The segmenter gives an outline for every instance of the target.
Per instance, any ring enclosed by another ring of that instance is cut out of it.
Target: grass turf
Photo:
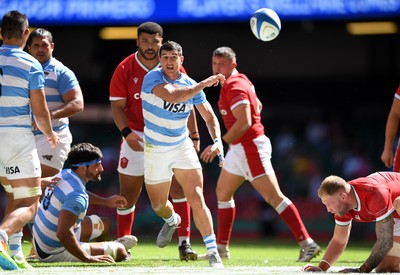
[[[259,240],[257,241],[246,241],[234,242],[230,245],[231,259],[223,261],[226,268],[255,267],[259,268],[268,267],[294,267],[300,271],[305,264],[296,262],[299,254],[299,248],[296,243],[287,241],[267,240]],[[180,267],[190,269],[208,267],[208,261],[180,261],[176,241],[164,248],[158,248],[153,241],[139,241],[138,245],[131,250],[132,256],[130,260],[113,264],[63,263],[65,262],[51,263],[44,263],[36,261],[30,262],[32,266],[37,268],[54,267],[91,267],[104,266],[127,267],[143,267],[156,269],[166,267]],[[353,243],[349,243],[348,247],[335,266],[359,267],[364,261],[368,257],[372,244]],[[205,246],[201,242],[201,240],[192,240],[192,247],[197,253],[202,254],[206,252]],[[24,242],[24,251],[26,256],[28,254],[31,246],[31,242]],[[322,257],[323,252],[311,261],[311,264],[317,264]],[[327,244],[321,243],[321,249],[325,250]]]

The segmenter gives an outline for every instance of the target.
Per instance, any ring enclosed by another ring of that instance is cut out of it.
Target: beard
[[[156,51],[152,50],[142,50],[140,49],[138,50],[142,57],[147,60],[153,60],[157,58],[157,54],[158,54]]]
[[[95,174],[93,173],[87,173],[86,178],[88,178],[90,182],[91,181],[101,181],[101,172],[99,172]]]

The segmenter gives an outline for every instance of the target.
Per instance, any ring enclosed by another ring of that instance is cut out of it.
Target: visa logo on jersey
[[[7,174],[15,174],[20,173],[20,170],[18,166],[13,166],[9,167],[5,167],[6,173]]]
[[[164,105],[163,107],[164,109],[174,113],[178,113],[185,112],[186,106],[186,104],[176,103],[177,104],[171,103],[164,101]]]

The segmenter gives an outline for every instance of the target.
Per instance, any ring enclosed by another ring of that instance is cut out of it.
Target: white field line
[[[255,267],[251,266],[231,267],[226,267],[222,269],[212,269],[208,267],[160,267],[156,268],[150,267],[89,267],[37,267],[30,270],[8,271],[3,274],[15,274],[50,275],[57,274],[98,275],[102,273],[105,274],[120,275],[135,274],[180,274],[178,275],[194,274],[198,275],[203,274],[210,274],[214,275],[225,274],[281,274],[318,274],[320,273],[308,273],[302,272],[300,267]],[[334,273],[345,267],[335,267],[330,270],[329,273]],[[320,274],[326,274],[326,272],[321,272]]]

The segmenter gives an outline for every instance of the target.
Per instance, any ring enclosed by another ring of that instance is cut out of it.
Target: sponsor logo
[[[186,104],[183,104],[179,103],[175,104],[164,101],[164,105],[163,107],[164,109],[174,113],[178,113],[185,112],[186,106]]]
[[[15,174],[20,173],[20,170],[18,166],[13,166],[9,167],[5,167],[6,173],[7,174]]]
[[[46,160],[51,161],[53,157],[53,155],[42,155],[42,158]]]
[[[125,168],[124,169],[128,166],[129,161],[126,157],[122,157],[120,160],[120,164],[121,168]]]
[[[139,100],[140,98],[140,93],[136,93],[133,95],[134,99]]]

